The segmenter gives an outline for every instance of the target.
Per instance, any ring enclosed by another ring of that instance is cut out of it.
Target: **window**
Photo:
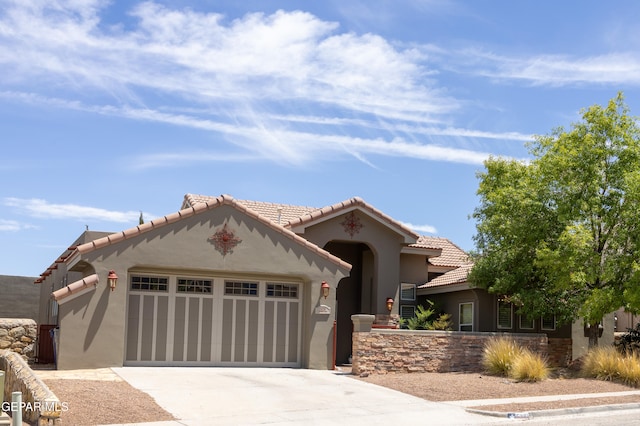
[[[556,329],[556,320],[555,315],[550,315],[552,316],[543,317],[541,320],[541,326],[542,330],[553,331]]]
[[[131,290],[157,291],[164,292],[168,291],[168,277],[141,276],[131,276]]]
[[[473,302],[469,302],[465,303],[461,303],[459,306],[459,331],[473,331]]]
[[[267,283],[267,297],[286,298],[294,298],[294,299],[298,297],[298,285],[294,284],[287,284]]]
[[[258,283],[252,282],[247,282],[225,281],[225,295],[246,295],[257,296],[258,292]]]
[[[178,292],[197,293],[202,293],[211,294],[213,287],[213,281],[209,280],[189,279],[179,278],[177,282],[178,282],[177,289]]]
[[[407,320],[414,317],[415,315],[415,306],[411,305],[402,305],[400,308],[400,317],[403,319]]]
[[[512,304],[507,302],[502,301],[498,301],[498,325],[497,323],[499,329],[512,329]]]
[[[401,295],[400,299],[403,301],[415,301],[416,297],[416,285],[414,284],[406,283],[402,283],[401,286]]]
[[[525,330],[530,330],[534,329],[534,319],[529,319],[528,320],[526,316],[521,315],[519,319],[520,325],[519,323],[519,328]]]

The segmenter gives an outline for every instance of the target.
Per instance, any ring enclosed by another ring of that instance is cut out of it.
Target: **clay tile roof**
[[[263,217],[275,223],[284,225],[293,220],[319,209],[317,207],[301,206],[285,204],[245,200],[234,200],[239,204],[257,213]],[[182,208],[191,207],[195,207],[199,204],[209,202],[216,197],[186,193]]]
[[[383,222],[400,229],[403,232],[415,238],[420,237],[409,228],[367,203],[361,197],[353,197],[353,198],[320,208],[315,207],[291,205],[247,200],[235,200],[240,204],[251,210],[272,221],[288,228],[312,222],[327,215],[336,214],[351,207],[357,206],[368,211],[378,218]],[[207,202],[215,197],[193,194],[186,194],[183,203],[183,208],[195,206],[199,203]]]
[[[93,274],[86,277],[82,279],[68,285],[58,290],[54,291],[51,295],[52,298],[58,302],[65,298],[70,296],[84,289],[97,286],[99,280],[97,274]]]
[[[297,226],[312,222],[324,216],[337,214],[344,210],[356,206],[370,213],[381,221],[398,229],[403,233],[416,239],[420,236],[403,224],[395,220],[366,202],[361,197],[353,197],[353,198],[310,212],[305,215],[290,221],[288,225],[291,226]]]
[[[429,263],[435,266],[452,267],[459,267],[470,263],[469,255],[466,252],[446,238],[441,237],[421,236],[416,243],[411,245],[411,247],[434,248],[438,248],[442,249],[441,255],[429,259]]]
[[[84,254],[92,251],[124,240],[156,228],[164,226],[182,219],[222,205],[231,205],[248,215],[263,223],[299,244],[304,246],[321,256],[343,268],[350,270],[352,266],[348,263],[324,250],[273,221],[264,217],[254,210],[250,209],[229,195],[222,195],[218,197],[207,197],[196,202],[196,204],[188,204],[186,196],[183,205],[183,209],[178,212],[167,215],[149,222],[121,232],[108,235],[104,237],[77,246],[74,253]]]
[[[424,284],[419,286],[418,288],[428,288],[437,287],[456,284],[461,284],[467,282],[467,278],[470,271],[473,266],[472,264],[467,264],[458,268],[445,273],[442,275]]]

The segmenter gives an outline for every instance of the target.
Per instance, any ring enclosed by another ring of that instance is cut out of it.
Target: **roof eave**
[[[416,289],[416,294],[420,296],[448,293],[472,289],[467,281],[464,282],[451,284],[446,284],[432,287],[420,288]]]

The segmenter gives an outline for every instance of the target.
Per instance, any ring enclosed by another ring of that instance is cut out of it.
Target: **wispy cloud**
[[[15,232],[27,229],[35,229],[36,226],[25,223],[19,222],[14,220],[10,220],[0,219],[0,232]]]
[[[640,55],[636,52],[627,52],[623,51],[584,57],[565,55],[532,55],[525,57],[509,57],[479,50],[470,49],[465,51],[465,55],[454,55],[459,59],[465,58],[465,62],[459,62],[461,69],[468,73],[501,80],[517,80],[526,81],[536,85],[560,86],[586,84],[620,85],[622,84],[635,86],[640,85]]]
[[[409,223],[405,222],[401,222],[403,225],[417,232],[422,232],[430,234],[437,234],[437,230],[434,226],[426,224],[422,225],[416,225]]]
[[[349,155],[374,166],[369,156],[394,156],[479,165],[490,153],[490,147],[483,151],[468,150],[458,139],[522,141],[530,137],[516,132],[491,132],[457,127],[446,124],[462,103],[445,93],[433,79],[435,71],[427,60],[428,56],[415,47],[402,48],[377,35],[342,32],[338,23],[323,20],[309,13],[279,11],[269,15],[253,13],[231,21],[217,13],[202,13],[187,9],[171,9],[148,0],[128,10],[132,20],[127,26],[102,20],[109,5],[101,0],[48,3],[37,0],[8,1],[0,12],[0,64],[7,78],[0,83],[0,96],[17,101],[165,123],[208,131],[217,135],[210,151],[153,153],[136,159],[137,167],[153,167],[202,161],[238,161],[254,157],[299,166],[321,156]],[[23,88],[28,82],[30,89],[26,94]],[[222,149],[220,140],[228,144]]]
[[[31,217],[45,219],[62,219],[85,220],[91,220],[122,223],[136,223],[140,215],[140,211],[128,211],[124,212],[116,211],[112,211],[104,209],[73,204],[55,204],[42,199],[24,199],[9,197],[2,200],[5,206],[12,207]],[[143,217],[154,217],[152,215],[145,213]]]

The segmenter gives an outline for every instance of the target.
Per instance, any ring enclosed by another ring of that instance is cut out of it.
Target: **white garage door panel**
[[[166,277],[166,286],[130,286],[127,322],[125,365],[219,365],[300,367],[300,332],[300,304],[302,288],[300,284],[284,283],[228,281],[208,278],[213,285],[209,293],[184,293],[184,286],[175,286],[176,277]]]

